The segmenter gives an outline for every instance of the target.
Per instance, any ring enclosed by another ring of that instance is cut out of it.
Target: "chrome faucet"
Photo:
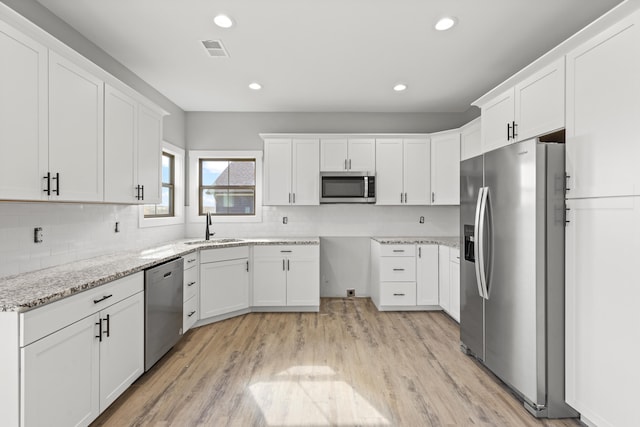
[[[210,231],[210,227],[212,224],[211,212],[207,212],[205,222],[206,222],[205,235],[205,240],[210,240],[210,239],[214,234],[215,236],[215,232]]]

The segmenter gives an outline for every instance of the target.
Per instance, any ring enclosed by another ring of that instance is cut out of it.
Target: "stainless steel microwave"
[[[375,203],[376,197],[375,174],[368,172],[320,172],[320,203]]]

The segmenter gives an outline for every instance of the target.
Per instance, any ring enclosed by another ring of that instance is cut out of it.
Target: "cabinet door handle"
[[[98,335],[95,336],[95,338],[99,338],[99,341],[102,342],[102,317],[101,319],[100,317],[99,322],[95,323],[96,326],[97,324],[99,328],[98,332]]]
[[[347,159],[345,159],[344,162],[344,169],[346,170],[348,169],[347,164]]]
[[[507,123],[507,140],[508,142],[511,138],[511,124],[509,123]]]
[[[400,203],[402,204],[403,202],[403,193],[402,192],[400,193],[401,195]]]
[[[512,123],[512,139],[516,139],[518,135],[517,132],[517,124],[514,120]]]
[[[194,310],[192,311],[186,316],[191,317],[197,312]]]
[[[403,268],[394,268],[393,271],[405,271],[405,269]]]
[[[197,283],[194,281],[189,283],[188,282],[187,286],[190,287],[194,285],[195,284]]]
[[[113,295],[114,294],[111,294],[107,295],[102,297],[102,298],[95,300],[95,299],[93,300],[94,304],[97,304],[107,299],[112,297]]]
[[[351,165],[351,160],[350,158],[348,162],[349,166],[349,170],[351,170],[352,166]]]
[[[246,272],[249,272],[249,262],[247,259],[246,264]]]
[[[59,174],[60,173],[56,172],[56,176],[51,178],[51,179],[56,181],[56,189],[54,190],[50,190],[53,192],[57,195],[59,196],[60,194],[60,179]]]
[[[434,203],[435,201],[435,192],[432,192],[431,198],[431,202]]]
[[[103,333],[104,335],[105,333],[107,337],[110,337],[110,316],[108,313],[105,320],[106,324],[106,329]]]
[[[46,187],[43,191],[49,196],[51,195],[51,173],[49,172],[47,172],[46,176],[43,177],[43,179],[46,179]]]
[[[421,258],[421,247],[418,247],[418,257]]]
[[[405,294],[403,293],[395,293],[392,295],[397,296],[405,296]]]
[[[287,260],[287,271],[290,271],[290,260]]]
[[[297,203],[296,202],[296,193],[293,193],[293,204]]]

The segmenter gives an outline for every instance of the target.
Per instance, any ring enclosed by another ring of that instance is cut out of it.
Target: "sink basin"
[[[195,241],[185,242],[185,244],[190,245],[215,244],[228,243],[238,243],[243,241],[241,239],[227,238],[215,238],[207,241],[208,240]]]

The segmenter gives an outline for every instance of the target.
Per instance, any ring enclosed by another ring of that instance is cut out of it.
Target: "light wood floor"
[[[117,426],[139,425],[164,426],[363,426],[440,426],[447,425],[538,426],[578,426],[578,421],[538,421],[486,370],[459,350],[459,330],[457,324],[442,312],[378,313],[369,299],[322,299],[320,313],[249,314],[189,331],[181,342],[95,421],[94,425]]]

